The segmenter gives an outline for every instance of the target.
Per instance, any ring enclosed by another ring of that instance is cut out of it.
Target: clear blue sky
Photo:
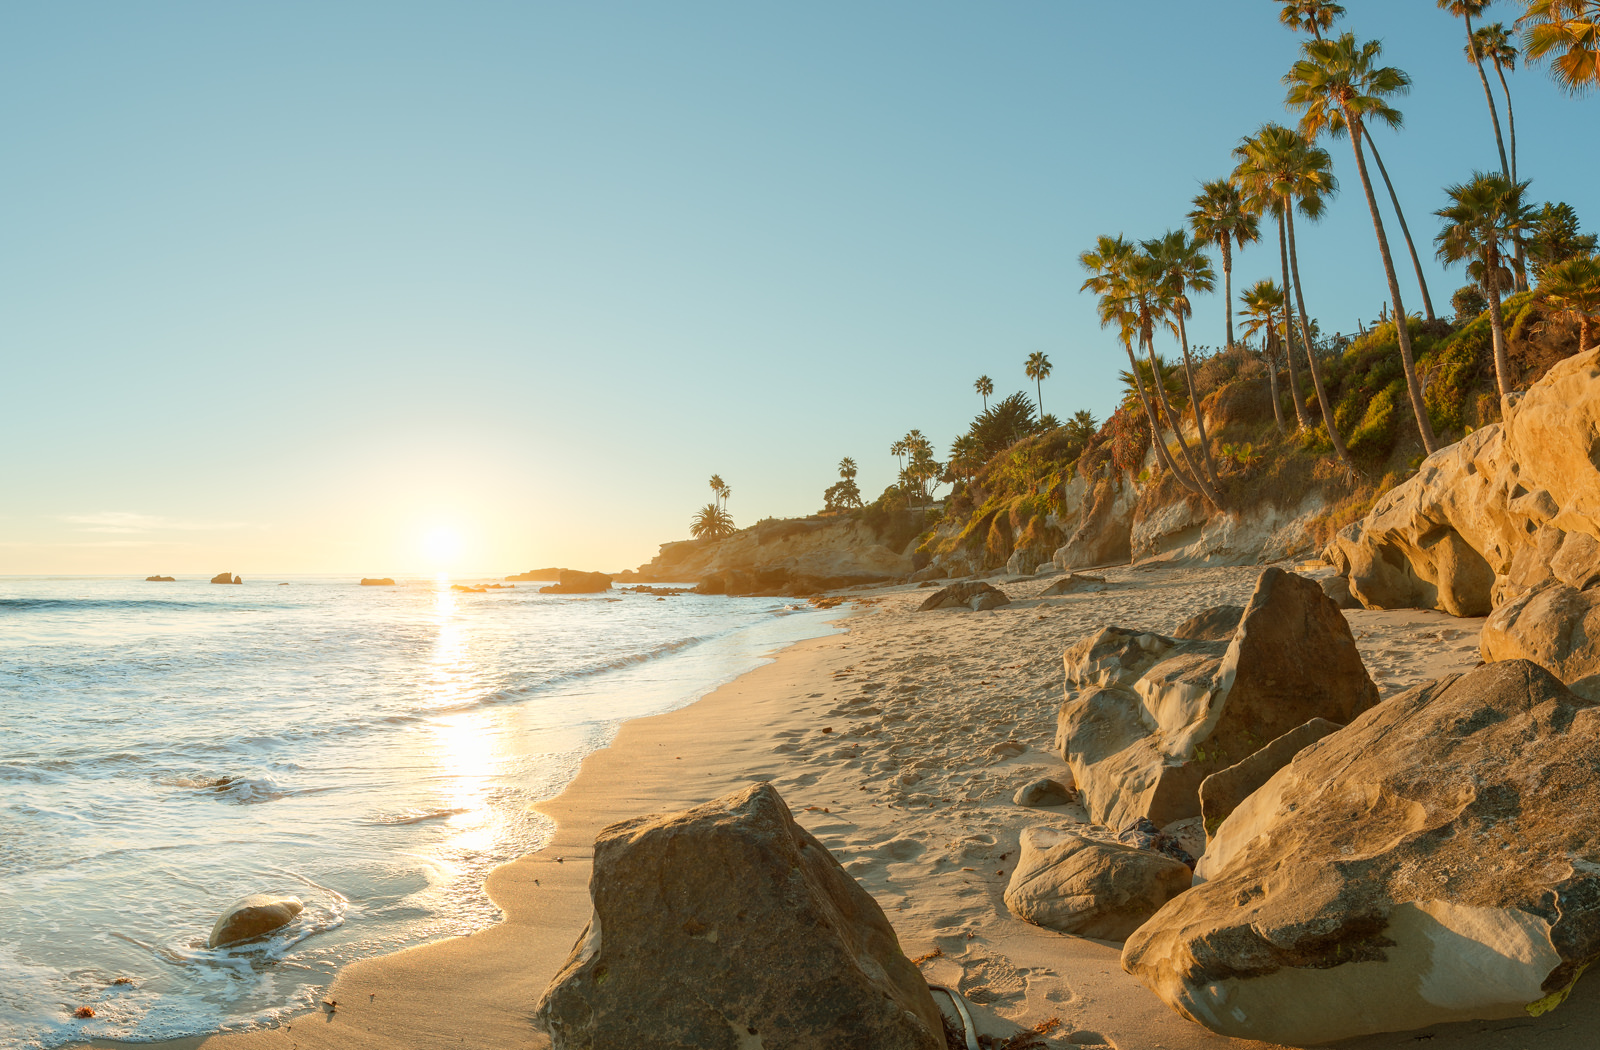
[[[987,372],[1001,395],[1027,386],[1022,361],[1037,349],[1054,361],[1044,407],[1105,414],[1115,401],[1120,349],[1097,328],[1075,257],[1101,231],[1148,237],[1180,223],[1199,181],[1224,175],[1238,137],[1285,115],[1279,81],[1297,47],[1269,0],[1103,4],[1049,2],[425,4],[373,3],[11,5],[0,13],[0,325],[6,411],[0,415],[0,572],[406,572],[436,567],[421,538],[443,528],[461,536],[454,569],[499,572],[549,563],[612,569],[641,562],[686,529],[714,470],[729,480],[737,522],[815,511],[842,455],[857,458],[869,496],[891,481],[890,442],[916,426],[944,449],[979,406],[971,381]],[[1387,59],[1415,76],[1404,133],[1380,138],[1417,236],[1431,240],[1443,185],[1497,164],[1485,105],[1457,23],[1424,1],[1350,0],[1347,28],[1385,40]],[[1570,201],[1591,230],[1600,219],[1600,99],[1568,100],[1535,68],[1513,76],[1522,172],[1535,198]],[[1377,315],[1385,290],[1348,144],[1330,144],[1345,189],[1325,223],[1300,231],[1309,309],[1332,332]],[[1276,251],[1253,249],[1237,260],[1236,285],[1276,272]],[[1198,301],[1195,341],[1221,341],[1221,303]],[[1429,277],[1441,309],[1463,278],[1434,266]]]

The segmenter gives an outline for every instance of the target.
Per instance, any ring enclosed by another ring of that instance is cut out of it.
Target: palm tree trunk
[[[1201,471],[1181,430],[1181,426],[1165,395],[1163,378],[1153,346],[1153,336],[1148,332],[1143,332],[1142,337],[1150,359],[1157,402],[1180,447],[1180,451],[1193,479],[1199,487],[1201,495],[1220,510],[1220,501],[1215,491]]]
[[[1307,428],[1309,424],[1301,398],[1297,370],[1294,358],[1293,324],[1291,312],[1290,283],[1286,228],[1281,209],[1277,217],[1280,236],[1280,256],[1282,272],[1282,285],[1284,292],[1285,357],[1288,365],[1288,380],[1297,423],[1297,429]]]
[[[1373,153],[1375,161],[1384,180],[1412,260],[1424,304],[1426,319],[1431,322],[1436,319],[1422,267],[1395,190],[1373,141],[1368,137],[1367,145]]]
[[[1220,492],[1220,480],[1209,445],[1193,372],[1192,360],[1186,334],[1186,324],[1180,311],[1178,318],[1180,341],[1184,358],[1185,374],[1190,397],[1190,402],[1195,414],[1199,443],[1211,487],[1215,491]]]
[[[1496,59],[1495,66],[1507,104],[1510,145],[1510,181],[1515,184],[1518,179],[1516,136],[1514,112],[1508,86],[1501,63]],[[1527,291],[1526,262],[1524,245],[1518,241],[1515,246],[1516,269],[1518,290]]]
[[[1395,313],[1397,336],[1409,396],[1425,451],[1430,455],[1438,449],[1438,442],[1428,417],[1421,387],[1416,372],[1406,314],[1387,238],[1385,234],[1376,198],[1373,191],[1361,144],[1364,131],[1358,117],[1354,119],[1346,108],[1344,113],[1361,180],[1373,223]]]
[[[1233,303],[1231,289],[1231,246],[1229,237],[1225,235],[1219,239],[1221,257],[1225,278],[1225,309],[1226,331],[1226,347],[1231,350],[1234,344],[1233,315]]]
[[[1042,379],[1036,379],[1036,396],[1038,403],[1039,412],[1041,423],[1045,414],[1042,403]]]
[[[1339,459],[1347,469],[1353,471],[1354,467],[1337,426],[1311,342],[1307,312],[1305,307],[1299,273],[1292,210],[1286,209],[1289,254],[1294,284],[1294,294],[1299,316],[1302,341],[1306,351],[1314,386],[1331,443]]]
[[[1496,249],[1491,245],[1485,259],[1485,282],[1487,286],[1493,343],[1493,354],[1495,365],[1498,391],[1502,399],[1511,392],[1510,369],[1506,348],[1503,313],[1500,302],[1499,275],[1500,260]]]
[[[1269,324],[1265,331],[1263,353],[1266,360],[1276,425],[1280,435],[1287,435],[1281,406],[1276,355],[1273,351],[1273,334],[1269,317]]]
[[[1178,481],[1182,487],[1197,494],[1204,495],[1197,486],[1182,474],[1171,457],[1161,436],[1161,429],[1150,400],[1143,386],[1136,358],[1132,349],[1131,342],[1125,341],[1124,345],[1130,362],[1130,369],[1140,401],[1144,409],[1151,428],[1152,444],[1157,453],[1158,460]]]
[[[1512,179],[1497,110],[1487,78],[1482,66],[1482,58],[1477,48],[1473,34],[1470,14],[1464,16],[1467,31],[1470,53],[1480,77],[1490,111],[1503,173],[1507,179]]]

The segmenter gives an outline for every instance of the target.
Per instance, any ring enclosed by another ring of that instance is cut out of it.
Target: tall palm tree
[[[1338,184],[1332,173],[1332,160],[1327,151],[1310,143],[1301,133],[1278,125],[1265,125],[1255,138],[1238,148],[1245,179],[1280,198],[1275,209],[1286,234],[1289,288],[1293,289],[1293,303],[1298,313],[1300,339],[1326,428],[1335,453],[1348,470],[1354,467],[1340,435],[1317,358],[1300,275],[1294,222],[1296,209],[1310,222],[1320,219],[1330,198],[1337,192]],[[1285,311],[1287,318],[1289,302],[1286,296]]]
[[[1331,27],[1332,23],[1345,14],[1344,7],[1326,0],[1278,0],[1284,6],[1280,13],[1280,21],[1290,29],[1309,33],[1317,41],[1323,40],[1323,32]],[[1367,144],[1371,151],[1389,196],[1411,259],[1423,302],[1425,317],[1432,323],[1436,318],[1420,257],[1410,232],[1395,188],[1374,142],[1369,138]],[[1313,129],[1301,128],[1313,142],[1327,129]]]
[[[1134,385],[1151,430],[1152,442],[1159,462],[1189,491],[1202,494],[1198,484],[1184,475],[1172,458],[1162,435],[1162,430],[1149,393],[1144,387],[1133,345],[1138,329],[1138,317],[1130,301],[1129,286],[1137,254],[1133,245],[1120,236],[1100,235],[1094,247],[1081,253],[1078,261],[1090,273],[1080,287],[1080,291],[1089,291],[1098,295],[1097,310],[1102,328],[1115,327],[1127,355]]]
[[[1518,180],[1517,144],[1514,111],[1505,74],[1508,69],[1514,72],[1521,52],[1513,41],[1512,34],[1503,23],[1496,22],[1479,28],[1475,33],[1473,42],[1480,57],[1491,61],[1495,68],[1506,100],[1509,136],[1509,179],[1514,182]],[[1472,50],[1470,46],[1465,49],[1470,58]]]
[[[1574,318],[1580,325],[1579,354],[1591,348],[1591,333],[1595,324],[1600,321],[1600,259],[1579,256],[1551,265],[1544,270],[1539,290],[1557,314]]]
[[[1243,138],[1233,152],[1238,161],[1232,178],[1242,189],[1258,211],[1271,213],[1276,219],[1279,235],[1282,288],[1291,288],[1287,231],[1284,213],[1285,192],[1280,185],[1274,155],[1289,148],[1289,138],[1294,132],[1275,124],[1263,125],[1256,136]],[[1294,353],[1294,333],[1290,316],[1291,302],[1286,296],[1284,305],[1285,353],[1291,397],[1294,405],[1297,429],[1310,426],[1300,394],[1300,381]]]
[[[986,375],[982,375],[975,381],[974,386],[975,391],[978,392],[983,399],[984,411],[987,411],[987,397],[992,395],[994,390],[993,380]]]
[[[1475,172],[1470,181],[1447,188],[1451,204],[1435,213],[1446,222],[1436,240],[1439,258],[1449,263],[1476,260],[1483,271],[1483,284],[1489,303],[1498,391],[1503,398],[1513,387],[1510,371],[1500,299],[1501,294],[1500,273],[1504,259],[1504,249],[1524,239],[1536,217],[1522,200],[1528,182],[1512,183],[1501,175]]]
[[[715,500],[718,506],[724,506],[731,491],[719,474],[713,474],[710,479],[709,484],[713,492]]]
[[[851,457],[844,457],[839,464],[839,474],[842,479],[847,480],[852,480],[858,475],[858,467],[856,461]]]
[[[1577,96],[1600,85],[1600,0],[1531,0],[1524,15],[1518,18],[1516,25],[1522,27],[1524,50],[1528,60],[1538,62],[1550,59],[1552,76],[1569,94]]]
[[[1210,482],[1214,489],[1220,487],[1220,479],[1210,449],[1194,375],[1194,368],[1186,331],[1186,320],[1193,312],[1189,292],[1214,292],[1215,276],[1209,260],[1204,253],[1205,242],[1180,229],[1170,231],[1163,237],[1143,242],[1141,246],[1150,257],[1160,273],[1170,298],[1169,323],[1179,338],[1190,404],[1193,408],[1202,456]]]
[[[909,452],[905,439],[900,439],[891,444],[890,454],[896,457],[898,466],[897,473],[897,477],[905,471],[904,456]]]
[[[1036,381],[1036,389],[1037,401],[1041,418],[1044,414],[1042,402],[1042,380],[1050,375],[1052,368],[1050,361],[1045,353],[1037,351],[1030,354],[1025,365],[1025,374]]]
[[[1200,240],[1217,245],[1224,275],[1226,330],[1226,347],[1234,346],[1231,279],[1233,248],[1259,241],[1259,218],[1251,209],[1243,193],[1226,178],[1203,184],[1201,193],[1191,200],[1194,207],[1188,214],[1191,228]]]
[[[1244,309],[1240,311],[1245,320],[1242,326],[1247,338],[1258,333],[1263,335],[1263,353],[1267,366],[1276,424],[1280,434],[1286,433],[1278,381],[1278,367],[1276,361],[1276,344],[1279,327],[1278,318],[1283,311],[1285,298],[1282,289],[1269,279],[1265,278],[1241,292],[1240,301]]]
[[[1503,174],[1508,181],[1512,178],[1498,115],[1497,107],[1485,73],[1472,24],[1472,17],[1481,14],[1494,0],[1437,0],[1438,8],[1464,19],[1467,38],[1466,52],[1469,59],[1477,69],[1490,112]]]
[[[1415,365],[1407,319],[1389,245],[1362,150],[1368,118],[1398,127],[1404,117],[1386,99],[1409,90],[1410,77],[1399,68],[1377,65],[1383,49],[1379,40],[1358,43],[1353,34],[1345,33],[1337,39],[1306,42],[1301,49],[1305,57],[1296,62],[1284,79],[1288,86],[1287,104],[1303,111],[1301,130],[1308,132],[1325,128],[1335,137],[1349,135],[1378,243],[1396,319],[1397,336],[1408,393],[1425,450],[1431,455],[1439,446],[1427,413]]]

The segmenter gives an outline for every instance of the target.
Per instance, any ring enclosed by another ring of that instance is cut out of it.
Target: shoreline
[[[766,663],[680,709],[625,722],[609,745],[590,754],[562,793],[534,807],[557,822],[548,846],[493,870],[483,888],[505,914],[501,922],[480,932],[350,964],[338,973],[329,994],[337,1010],[302,1014],[277,1027],[162,1042],[170,1050],[426,1047],[542,1048],[550,1042],[530,1024],[533,1006],[567,958],[590,914],[588,885],[595,834],[614,821],[693,806],[757,780],[770,780],[802,823],[878,901],[895,927],[903,950],[932,982],[958,988],[970,1000],[981,1031],[998,1036],[1056,1021],[1046,1045],[1201,1050],[1264,1050],[1275,1045],[1220,1037],[1176,1015],[1120,967],[1120,944],[1063,936],[1013,919],[1001,900],[1022,830],[1042,824],[1071,826],[1084,818],[1077,808],[1023,809],[1010,800],[1019,785],[1066,769],[1050,749],[1061,692],[1060,652],[1086,631],[1110,622],[1164,632],[1203,608],[1247,599],[1260,566],[1238,568],[1117,568],[1104,573],[1115,586],[1106,592],[1042,598],[1048,580],[1005,582],[1012,604],[989,612],[914,612],[927,590],[900,587],[845,596],[857,608],[833,621],[845,631],[789,644]],[[1430,612],[1353,610],[1348,616],[1365,660],[1384,697],[1476,663],[1476,622]],[[1580,984],[1564,1007],[1541,1018],[1438,1026],[1421,1034],[1435,1047],[1583,1046],[1600,1017],[1600,982]],[[1411,1043],[1420,1033],[1390,1033],[1340,1044],[1365,1050]]]

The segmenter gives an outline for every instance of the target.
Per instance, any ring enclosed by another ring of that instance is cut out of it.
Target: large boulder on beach
[[[1600,672],[1600,586],[1581,591],[1557,580],[1550,580],[1495,610],[1485,623],[1479,641],[1483,659],[1488,662],[1516,659],[1532,660],[1568,684]]]
[[[1058,828],[1036,827],[1022,832],[1019,859],[1003,896],[1008,909],[1016,918],[1069,935],[1122,941],[1168,901],[1191,887],[1192,873],[1187,865],[1162,853],[1118,843],[1100,841]]]
[[[1272,741],[1264,747],[1230,767],[1210,775],[1200,785],[1200,799],[1204,828],[1208,838],[1235,809],[1305,748],[1343,727],[1324,718],[1315,718]]]
[[[1600,709],[1533,663],[1509,660],[1414,688],[1366,712],[1346,728],[1307,747],[1223,821],[1197,868],[1195,888],[1170,902],[1129,938],[1121,962],[1179,1013],[1226,1036],[1298,1045],[1473,1019],[1529,1018],[1558,1007],[1583,969],[1600,957],[1600,826],[1587,816],[1600,808]]]
[[[1069,573],[1065,576],[1054,581],[1039,593],[1041,597],[1065,595],[1079,593],[1096,593],[1110,589],[1115,585],[1108,583],[1104,577]]]
[[[559,583],[540,588],[540,593],[575,594],[604,592],[612,587],[612,576],[597,572],[585,572],[562,569],[559,573]]]
[[[1262,575],[1229,640],[1182,639],[1110,626],[1079,641],[1063,654],[1068,692],[1059,714],[1056,744],[1070,766],[1091,821],[1119,828],[1145,817],[1160,826],[1201,814],[1199,789],[1203,779],[1244,759],[1286,732],[1318,716],[1343,725],[1378,701],[1378,691],[1364,667],[1345,617],[1315,581],[1270,567]]]
[[[1008,604],[1011,600],[1005,592],[983,581],[965,581],[942,588],[931,595],[920,604],[919,611],[958,608],[967,608],[980,611]]]
[[[209,948],[216,948],[256,938],[286,925],[302,912],[303,904],[297,897],[269,894],[255,894],[240,898],[228,906],[215,922],[207,943]]]
[[[596,841],[590,889],[594,914],[569,958],[535,1007],[536,1025],[550,1034],[555,1050],[647,1047],[734,1050],[758,1046],[803,1048],[870,1047],[880,1050],[941,1050],[945,1045],[941,1016],[918,969],[904,956],[883,911],[816,839],[795,824],[778,791],[763,782],[687,811],[626,821],[606,828]]]

